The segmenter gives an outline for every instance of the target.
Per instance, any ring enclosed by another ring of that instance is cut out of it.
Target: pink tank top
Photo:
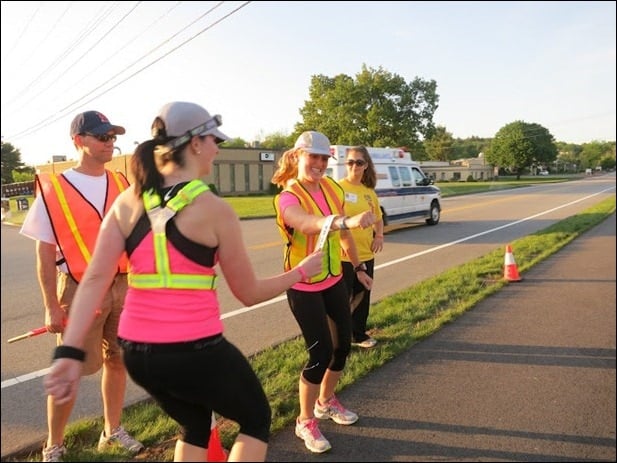
[[[133,342],[158,343],[185,342],[215,335],[223,332],[223,327],[216,290],[160,288],[146,289],[129,287],[120,319],[118,331],[119,337]],[[130,256],[130,273],[154,273],[154,255],[152,235],[150,231]],[[214,269],[195,263],[180,253],[170,241],[167,241],[170,267],[174,273],[206,274],[215,275]]]

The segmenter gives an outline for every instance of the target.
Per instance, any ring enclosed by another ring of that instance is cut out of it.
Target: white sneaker
[[[103,430],[100,437],[98,445],[98,450],[103,451],[106,446],[117,444],[130,452],[135,454],[144,449],[143,444],[132,437],[122,426],[119,426],[114,429],[112,433],[109,437],[105,436],[105,431]]]
[[[66,452],[66,446],[56,444],[49,447],[45,447],[42,452],[42,462],[59,462],[63,461],[62,458]]]
[[[302,421],[296,420],[295,432],[296,436],[304,440],[306,448],[315,453],[322,453],[331,449],[331,446],[328,440],[324,437],[319,429],[317,419],[313,418],[308,420]]]
[[[334,395],[329,401],[324,404],[322,404],[317,400],[314,407],[314,413],[317,418],[322,419],[331,419],[338,424],[345,425],[350,425],[354,423],[358,420],[358,415],[342,406],[342,405]]]
[[[377,340],[371,337],[370,337],[360,342],[353,342],[352,345],[368,349],[373,347],[377,344]]]

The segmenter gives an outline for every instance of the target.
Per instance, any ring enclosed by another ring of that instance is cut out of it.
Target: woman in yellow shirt
[[[345,162],[347,174],[339,183],[345,192],[344,212],[349,217],[367,211],[372,211],[377,219],[372,227],[362,228],[356,228],[351,231],[361,265],[354,267],[349,258],[344,252],[342,257],[344,278],[350,294],[352,314],[352,344],[364,348],[370,348],[375,346],[377,341],[367,334],[367,322],[370,305],[370,291],[356,277],[357,272],[365,272],[373,279],[375,254],[383,249],[383,218],[375,188],[377,180],[376,170],[367,149],[363,146],[357,146],[347,149]]]

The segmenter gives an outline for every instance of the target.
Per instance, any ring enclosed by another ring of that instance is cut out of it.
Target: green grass
[[[501,246],[487,254],[374,303],[371,309],[369,323],[370,333],[381,341],[375,348],[363,352],[352,351],[339,385],[340,391],[381,366],[418,342],[439,330],[442,326],[455,320],[479,302],[509,283],[503,279],[503,250]],[[273,414],[272,433],[276,432],[293,422],[299,409],[297,387],[298,377],[306,355],[301,336],[260,352],[249,359],[262,383],[270,402]],[[578,214],[565,219],[545,229],[519,239],[511,243],[516,252],[519,273],[523,273],[614,213],[616,200],[613,196]],[[147,446],[146,453],[132,460],[173,461],[173,449],[178,427],[149,400],[126,408],[123,420],[124,426]],[[120,451],[99,453],[95,449],[102,423],[101,418],[77,422],[68,426],[66,442],[70,448],[65,461],[127,461],[128,455]],[[221,436],[224,445],[229,448],[238,431],[235,423],[222,420],[220,424]],[[37,461],[40,455],[40,447],[30,452],[5,461]]]

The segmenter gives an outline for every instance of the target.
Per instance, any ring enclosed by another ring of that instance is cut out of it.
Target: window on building
[[[244,191],[248,193],[251,191],[250,184],[250,165],[248,164],[244,164]]]
[[[258,181],[259,189],[262,191],[266,190],[267,188],[264,182],[264,178],[263,165],[261,162],[259,165],[258,163]]]

